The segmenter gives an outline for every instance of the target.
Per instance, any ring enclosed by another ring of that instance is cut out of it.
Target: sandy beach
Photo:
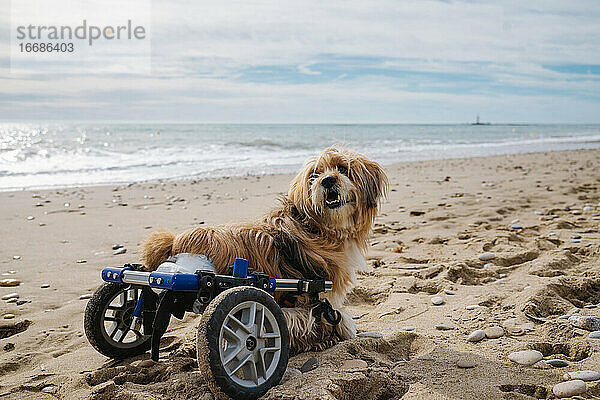
[[[382,338],[357,338],[322,352],[300,354],[291,359],[288,367],[297,369],[312,356],[320,362],[316,369],[293,377],[266,393],[265,399],[507,399],[554,398],[553,387],[570,371],[592,370],[600,372],[600,342],[564,315],[600,316],[600,216],[600,150],[583,150],[404,163],[386,166],[391,189],[375,224],[367,259],[373,270],[359,276],[358,284],[349,297],[349,309],[361,332],[381,332]],[[160,363],[148,362],[149,354],[120,362],[111,361],[92,349],[83,332],[83,311],[89,297],[101,283],[100,269],[138,261],[138,245],[153,229],[164,228],[178,232],[195,226],[251,220],[268,210],[287,189],[291,175],[272,175],[257,177],[171,181],[134,184],[0,193],[0,235],[0,281],[18,286],[0,287],[0,336],[0,399],[213,399],[196,365],[195,329],[200,317],[189,313],[182,321],[173,319],[163,340]],[[545,357],[529,366],[510,361],[510,354],[522,350],[537,350]],[[600,381],[588,381],[582,398],[600,397]],[[554,358],[567,362],[565,367],[555,367],[545,362]],[[127,252],[114,255],[113,245],[121,245]]]

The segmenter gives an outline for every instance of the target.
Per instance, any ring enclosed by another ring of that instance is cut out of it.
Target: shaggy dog
[[[343,309],[346,295],[355,282],[357,272],[367,268],[364,256],[367,246],[367,238],[378,210],[378,206],[388,187],[387,177],[379,164],[353,152],[328,148],[318,156],[307,161],[302,169],[292,181],[287,196],[283,196],[280,205],[254,223],[221,225],[210,228],[194,228],[178,235],[165,231],[154,232],[142,245],[142,261],[148,270],[154,270],[170,256],[180,253],[206,254],[212,261],[217,273],[226,273],[236,257],[248,259],[252,268],[278,278],[326,279],[333,281],[333,289],[321,296],[328,299],[332,306],[341,312],[341,320],[333,336],[333,327],[322,318],[316,319],[311,310],[313,306],[307,294],[284,300],[280,294],[275,297],[282,307],[290,332],[292,351],[299,352],[324,349],[338,341],[355,338],[356,327],[352,319]]]

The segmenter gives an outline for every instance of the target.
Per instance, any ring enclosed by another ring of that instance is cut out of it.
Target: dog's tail
[[[144,265],[146,270],[154,270],[164,261],[170,256],[175,238],[174,234],[165,230],[159,230],[152,233],[141,245],[141,260]]]

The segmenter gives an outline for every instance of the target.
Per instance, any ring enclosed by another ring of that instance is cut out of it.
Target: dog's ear
[[[308,184],[308,180],[310,173],[309,164],[308,161],[305,165],[293,179],[288,192],[288,196],[290,200],[299,211],[304,214],[308,214],[310,207],[310,196]]]
[[[386,196],[388,187],[388,180],[386,174],[378,163],[367,159],[361,160],[365,170],[365,174],[364,181],[363,179],[366,204],[367,208],[376,208],[382,197]]]

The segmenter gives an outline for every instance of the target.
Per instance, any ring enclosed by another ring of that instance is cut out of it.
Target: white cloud
[[[128,113],[164,119],[176,118],[226,121],[242,117],[252,120],[322,121],[327,118],[398,121],[445,120],[460,121],[484,107],[494,114],[493,119],[516,119],[525,114],[523,107],[538,120],[597,120],[599,77],[560,73],[542,67],[549,64],[600,64],[600,2],[514,1],[487,3],[460,1],[315,1],[240,1],[236,2],[171,0],[152,2],[153,70],[148,74],[127,74],[77,75],[65,65],[59,74],[40,75],[35,73],[13,74],[0,69],[0,94],[4,100],[19,99],[18,107],[44,106],[77,118],[82,107],[90,110],[89,116],[127,118]],[[279,67],[297,71],[307,79],[319,76],[319,83],[294,82],[292,76],[283,83],[266,74],[256,83],[244,74],[253,67]],[[345,65],[327,82],[318,60],[343,62],[352,59],[363,60],[364,65]],[[432,74],[437,76],[379,76],[377,72],[360,70],[367,67]],[[8,118],[19,114],[16,101],[9,104],[0,103],[0,117]],[[54,106],[46,101],[47,96],[57,98]],[[456,73],[468,81],[456,81]],[[5,48],[7,42],[0,42],[0,51]]]

